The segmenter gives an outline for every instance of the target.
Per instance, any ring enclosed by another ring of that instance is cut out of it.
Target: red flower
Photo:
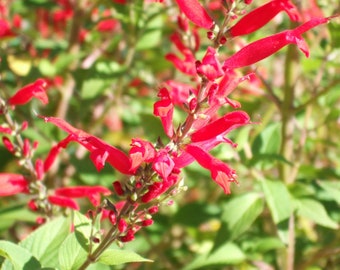
[[[198,0],[176,0],[177,3],[180,9],[187,17],[190,20],[195,24],[203,28],[210,29],[214,26],[214,22],[211,17],[210,17],[206,11],[199,2]]]
[[[45,89],[47,85],[46,81],[42,79],[38,79],[33,83],[27,85],[16,92],[7,102],[11,105],[22,105],[28,103],[33,97],[39,99],[43,104],[47,104],[48,102],[48,97],[46,93],[46,89]]]
[[[180,59],[179,57],[172,53],[167,54],[165,57],[168,61],[172,62],[175,67],[182,72],[189,75],[195,76],[196,74],[196,68],[195,63],[196,59],[191,50],[186,47],[183,43],[179,34],[175,33],[170,36],[170,39],[174,44],[179,51],[183,54],[184,58],[185,59]]]
[[[46,122],[50,122],[65,131],[71,135],[66,141],[75,141],[84,146],[90,153],[90,157],[98,171],[102,169],[106,161],[113,167],[119,171],[124,174],[130,174],[131,162],[129,158],[125,153],[118,149],[106,143],[100,139],[81,130],[75,128],[65,121],[59,118],[51,117],[43,117]]]
[[[197,61],[196,64],[197,73],[201,76],[205,76],[208,80],[212,81],[222,76],[224,73],[222,69],[221,65],[218,59],[217,58],[217,54],[215,49],[211,47],[208,47],[207,51],[201,62]]]
[[[23,176],[19,174],[7,173],[0,173],[0,196],[9,196],[14,195],[20,193],[28,193],[28,183],[27,179]]]
[[[11,37],[15,35],[12,31],[9,23],[6,21],[0,18],[0,39],[3,38],[7,37]]]
[[[49,197],[48,195],[48,200],[51,204],[61,206],[59,207],[70,208],[77,210],[79,210],[80,209],[78,204],[72,199],[66,197],[54,195],[50,195]]]
[[[304,40],[302,39],[301,35],[312,28],[318,25],[329,22],[330,18],[314,18],[307,22],[296,28],[291,30],[287,30],[265,38],[256,41],[246,46],[225,61],[223,65],[223,70],[233,69],[250,65],[255,63],[273,54],[279,50],[283,47],[289,44],[293,44],[297,45],[300,50],[308,57],[309,55],[308,47]]]
[[[206,141],[207,140],[214,139],[218,136],[223,136],[232,130],[241,126],[245,125],[249,123],[249,118],[248,114],[242,111],[233,111],[214,121],[208,124],[195,132],[191,136],[191,141],[194,142]]]
[[[67,187],[59,188],[54,191],[57,196],[61,196],[69,198],[80,198],[87,197],[94,206],[99,206],[100,202],[100,198],[101,194],[107,196],[111,194],[110,190],[104,187],[100,186],[78,186],[74,187]]]
[[[53,163],[55,160],[61,149],[62,148],[66,148],[69,142],[73,141],[73,137],[74,136],[70,135],[65,138],[65,139],[61,141],[56,145],[51,148],[44,162],[44,172],[47,172],[53,164]]]
[[[152,165],[154,170],[155,171],[161,176],[163,180],[168,178],[174,168],[174,162],[169,155],[167,150],[163,149],[161,149],[158,153],[157,151],[157,155]]]
[[[171,99],[168,91],[166,88],[162,88],[159,92],[158,96],[162,99],[158,101],[154,104],[154,115],[160,117],[163,127],[167,136],[171,138],[172,137],[174,133],[173,122],[172,123],[173,118],[173,114],[174,106]]]
[[[201,148],[197,146],[193,145],[186,145],[185,151],[195,158],[196,161],[204,168],[210,170],[212,179],[219,185],[221,186],[226,194],[230,194],[230,182],[236,182],[236,172],[227,165],[221,161],[215,158]]]
[[[131,172],[135,172],[138,167],[144,162],[149,162],[153,161],[156,155],[156,151],[152,144],[150,142],[139,139],[133,139],[129,153],[131,160],[131,169],[130,167]]]
[[[294,5],[288,0],[274,0],[253,10],[240,19],[234,26],[230,28],[228,32],[229,32],[231,36],[235,37],[236,36],[245,35],[253,32],[264,26],[266,24],[280,12],[285,11],[289,16],[292,21],[297,21],[299,17]]]
[[[96,29],[101,32],[111,32],[116,29],[117,25],[118,25],[118,21],[115,19],[106,19],[101,21],[96,25]]]

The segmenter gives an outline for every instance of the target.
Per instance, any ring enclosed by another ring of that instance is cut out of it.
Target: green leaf
[[[71,233],[62,244],[60,247],[59,253],[58,255],[60,268],[64,270],[69,270],[78,269],[86,259],[87,257],[87,253],[79,242],[75,234],[76,233]]]
[[[86,79],[82,85],[81,91],[81,95],[83,99],[91,99],[97,96],[103,92],[107,88],[108,84],[105,80],[101,79],[88,79],[87,81]]]
[[[162,35],[162,29],[163,21],[162,14],[161,12],[157,12],[151,18],[148,22],[145,29],[146,29],[142,36],[138,39],[138,41],[136,45],[136,49],[139,50],[144,50],[149,49],[155,47],[160,44],[161,39]]]
[[[264,237],[262,238],[254,241],[254,251],[255,249],[258,253],[259,252],[263,253],[271,250],[284,248],[285,246],[280,239],[273,237]]]
[[[132,262],[152,262],[152,260],[147,259],[132,251],[128,250],[108,249],[107,248],[100,256],[98,260],[98,262],[99,262],[106,265],[117,265]]]
[[[3,207],[0,211],[0,221],[1,219],[0,226],[0,230],[4,230],[9,228],[12,224],[18,220],[18,217],[20,217],[20,221],[33,222],[35,222],[37,215],[33,213],[27,209],[27,205],[14,205],[16,206],[6,207],[8,208]]]
[[[263,201],[259,194],[255,193],[243,194],[245,195],[238,196],[229,201],[224,207],[224,213],[222,216],[222,222],[226,223],[227,227],[227,231],[231,234],[228,236],[223,236],[222,238],[234,239],[240,235],[248,229],[253,223],[263,210]]]
[[[253,144],[253,152],[255,153],[270,154],[278,154],[280,148],[281,140],[281,124],[277,123],[269,125],[258,135]]]
[[[66,238],[70,231],[70,224],[69,220],[64,217],[60,217],[47,223],[36,230],[20,243],[20,246],[25,248],[31,252],[41,263],[44,266],[53,267],[57,267],[58,263],[58,250],[61,244]]]
[[[0,240],[0,256],[1,256],[9,260],[12,264],[11,266],[7,261],[3,264],[1,268],[2,270],[13,269],[12,266],[13,264],[14,269],[21,270],[41,269],[41,266],[38,260],[26,249],[16,244],[6,241]]]
[[[287,188],[282,182],[278,181],[265,180],[261,180],[261,183],[264,194],[273,219],[276,224],[277,224],[289,218],[292,213],[291,197]]]
[[[89,245],[90,241],[92,226],[92,221],[88,218],[77,211],[73,211],[73,216],[74,214],[73,221],[75,233],[75,237],[76,237],[79,244],[86,250]],[[94,234],[96,231],[98,230],[94,230]]]
[[[38,68],[39,70],[43,76],[52,77],[54,77],[56,75],[57,71],[55,66],[52,62],[47,59],[42,59],[39,61]]]
[[[174,217],[173,218],[174,222],[182,224],[186,226],[191,226],[196,228],[208,220],[213,218],[217,218],[219,213],[220,213],[220,209],[216,206],[207,204],[203,202],[196,202],[188,204],[181,206],[178,211]]]
[[[233,265],[238,264],[242,262],[246,259],[246,257],[242,250],[235,244],[230,242],[227,242],[222,246],[212,253],[210,254],[204,255],[200,255],[193,261],[186,266],[183,270],[188,270],[197,269],[203,267],[211,266],[216,265],[224,265],[222,266]]]
[[[338,229],[339,227],[337,223],[330,218],[324,206],[319,202],[315,200],[311,199],[296,199],[297,214],[310,220],[315,222],[316,224],[333,229]]]
[[[340,205],[340,184],[339,182],[329,181],[318,181],[318,183],[333,199],[334,200]]]

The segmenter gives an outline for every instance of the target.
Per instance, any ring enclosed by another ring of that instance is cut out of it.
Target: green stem
[[[284,76],[283,99],[280,108],[281,119],[282,124],[281,129],[281,140],[280,155],[289,162],[294,161],[294,124],[296,111],[294,105],[294,101],[296,97],[295,87],[296,75],[297,71],[294,68],[297,50],[295,46],[289,46],[286,55],[284,70]],[[283,259],[284,263],[284,269],[289,270],[293,270],[295,262],[294,260],[295,256],[295,218],[293,213],[289,219],[288,234],[288,245]],[[279,172],[281,180],[287,185],[291,184],[295,181],[295,177],[291,173],[292,168],[291,165],[285,162],[280,162],[278,165]]]

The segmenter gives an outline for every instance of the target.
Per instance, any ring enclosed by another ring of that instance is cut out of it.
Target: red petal
[[[106,143],[100,139],[74,127],[65,121],[59,118],[51,117],[43,117],[46,122],[50,122],[65,131],[72,135],[69,139],[77,142],[84,146],[88,150],[92,153],[90,157],[99,171],[103,165],[102,161],[106,161],[112,166],[119,171],[124,174],[131,174],[129,173],[131,161],[125,153],[118,149]],[[107,157],[105,157],[105,152],[109,153]]]
[[[154,105],[154,115],[160,117],[164,129],[167,136],[171,138],[172,137],[174,132],[172,120],[173,120],[173,116],[174,106],[170,98],[166,98],[156,102]]]
[[[77,210],[79,210],[80,209],[78,203],[73,200],[69,198],[60,196],[53,195],[49,195],[51,196],[48,196],[48,201],[52,204],[67,208],[71,208]]]
[[[235,111],[230,113],[229,113],[222,117],[205,126],[192,134],[191,139],[192,142],[196,142],[208,140],[217,137],[218,135],[223,136],[227,133],[236,128],[244,125],[249,123],[249,118],[248,114],[242,111]]]
[[[273,54],[279,50],[283,47],[289,44],[293,44],[297,45],[300,50],[308,57],[309,52],[306,44],[302,38],[301,34],[320,24],[327,23],[330,18],[315,18],[294,29],[281,32],[276,34],[256,41],[246,46],[225,61],[223,65],[223,70],[233,69],[250,65],[255,63]]]
[[[191,145],[187,145],[185,151],[194,157],[199,164],[204,168],[210,170],[211,176],[216,183],[221,186],[226,194],[230,194],[230,182],[236,182],[235,178],[236,176],[235,171],[227,165],[221,161],[215,158],[208,153],[204,151],[204,150],[197,146]]]
[[[297,21],[298,17],[297,12],[293,4],[288,0],[274,0],[255,9],[250,12],[243,17],[231,28],[230,28],[229,32],[233,37],[237,36],[244,35],[251,33],[259,29],[269,22],[273,18],[281,11],[286,11],[287,13],[293,21]]]
[[[73,198],[78,198],[87,197],[91,202],[94,206],[98,206],[100,203],[100,196],[102,193],[105,197],[111,194],[111,191],[105,187],[99,186],[77,186],[75,187],[69,187],[59,188],[55,190],[56,195],[61,196]]]
[[[44,172],[47,172],[53,164],[56,158],[59,153],[61,148],[66,148],[68,144],[68,143],[72,141],[73,135],[70,135],[65,138],[65,139],[61,141],[50,149],[49,153],[44,162]]]
[[[133,139],[129,153],[131,160],[131,166],[130,170],[133,172],[144,162],[148,162],[153,161],[156,155],[156,151],[152,144],[150,142],[139,139]]]
[[[198,0],[176,0],[177,3],[180,9],[187,17],[190,20],[197,25],[203,28],[210,29],[214,26],[214,22],[203,7],[199,2]]]
[[[7,102],[11,105],[21,105],[25,104],[31,100],[34,97],[40,100],[43,104],[47,104],[48,102],[48,97],[46,93],[46,89],[45,89],[47,85],[46,81],[42,79],[39,79],[34,82],[22,88],[16,92],[16,94],[11,97]]]
[[[28,182],[23,176],[19,174],[7,173],[0,173],[0,196],[9,196],[14,195],[18,193],[28,193]]]
[[[173,169],[175,164],[174,163],[174,162],[169,155],[167,151],[163,149],[158,152],[154,162],[153,164],[153,168],[163,179],[167,179],[168,175],[169,176]]]

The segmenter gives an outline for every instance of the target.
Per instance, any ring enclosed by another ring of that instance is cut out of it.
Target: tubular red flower
[[[55,190],[55,194],[59,196],[61,196],[73,198],[78,198],[87,197],[94,206],[99,206],[100,202],[100,195],[102,194],[106,196],[110,195],[111,191],[108,189],[104,187],[100,186],[76,186],[74,187],[69,187],[59,188]]]
[[[150,142],[139,139],[133,139],[129,153],[131,160],[131,169],[130,167],[131,172],[135,172],[138,167],[144,162],[152,162],[156,155],[156,151],[152,144]]]
[[[202,75],[206,77],[208,80],[212,81],[219,77],[221,77],[224,73],[222,69],[221,65],[218,59],[217,58],[217,53],[215,49],[211,47],[208,47],[207,51],[201,62],[196,62],[196,65],[197,73],[202,76]]]
[[[186,145],[185,151],[195,158],[196,161],[204,168],[210,170],[212,179],[220,186],[221,186],[226,194],[230,194],[230,182],[236,182],[236,172],[227,165],[221,161],[215,158],[201,148],[197,146],[193,145]]]
[[[198,142],[208,140],[214,138],[218,136],[223,136],[227,133],[234,129],[249,123],[249,118],[248,114],[242,111],[236,111],[229,113],[207,125],[198,130],[191,135],[191,142]]]
[[[253,10],[241,18],[234,26],[230,28],[228,32],[232,37],[244,35],[251,33],[259,29],[269,22],[273,18],[281,11],[285,11],[289,16],[292,21],[297,21],[299,18],[297,11],[294,5],[288,0],[274,0]]]
[[[48,200],[51,204],[61,206],[59,207],[70,208],[77,210],[79,210],[80,209],[78,204],[72,199],[66,197],[53,195],[49,195],[51,196],[48,196]]]
[[[0,173],[0,196],[9,196],[14,195],[20,193],[28,193],[28,183],[27,179],[23,176],[19,174],[7,173]]]
[[[190,20],[195,24],[203,28],[210,29],[214,26],[214,22],[203,7],[199,2],[198,0],[176,0],[177,3],[180,9],[187,17]]]
[[[51,148],[44,162],[44,172],[47,172],[53,164],[55,160],[61,149],[62,148],[66,148],[69,142],[71,142],[73,139],[73,135],[68,135],[65,139],[61,141],[56,145]]]
[[[91,153],[90,157],[92,161],[98,170],[102,169],[104,162],[107,162],[113,167],[119,171],[124,174],[130,174],[131,162],[129,158],[125,153],[118,149],[106,143],[100,139],[96,137],[74,127],[62,119],[53,117],[42,117],[46,122],[50,122],[70,134],[69,140],[77,142],[85,147]]]
[[[46,88],[47,84],[45,80],[41,79],[37,79],[34,83],[27,85],[16,92],[7,102],[11,105],[22,105],[28,103],[32,98],[36,98],[40,100],[43,104],[47,104],[48,102],[48,97],[46,93]]]
[[[308,46],[302,38],[301,35],[312,28],[318,25],[328,22],[330,18],[314,18],[307,22],[296,28],[291,30],[287,30],[265,38],[256,41],[246,46],[225,61],[223,65],[223,70],[233,69],[250,65],[255,63],[273,54],[285,46],[292,44],[298,45],[297,46],[308,58],[309,54]]]
[[[174,106],[170,97],[167,89],[163,88],[159,91],[159,95],[162,99],[158,101],[154,104],[154,115],[160,117],[164,130],[167,136],[171,138],[173,136],[174,132],[173,124],[172,119],[173,121],[173,116]]]
[[[184,57],[184,59],[179,58],[178,56],[172,53],[166,54],[165,59],[173,63],[173,64],[177,69],[186,74],[194,76],[196,75],[195,57],[191,50],[185,46],[185,45],[181,39],[181,37],[179,33],[176,32],[169,37],[171,41],[181,53]]]
[[[174,168],[174,162],[171,158],[168,153],[165,149],[161,149],[157,154],[152,166],[155,171],[161,176],[163,180],[166,180],[171,173]]]

